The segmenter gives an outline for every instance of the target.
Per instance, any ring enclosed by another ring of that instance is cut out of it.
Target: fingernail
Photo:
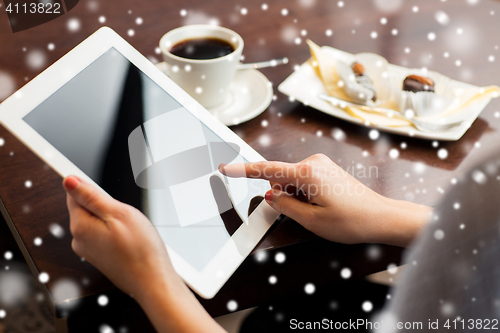
[[[63,183],[64,186],[67,191],[72,191],[76,189],[80,182],[79,179],[73,176],[70,176],[66,178]]]
[[[266,202],[271,205],[273,204],[274,192],[271,190],[270,190],[266,192],[265,197]]]
[[[224,169],[227,165],[228,164],[221,163],[218,168],[219,172],[220,172],[225,175],[225,169]]]

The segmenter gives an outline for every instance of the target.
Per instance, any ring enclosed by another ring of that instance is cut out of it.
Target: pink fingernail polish
[[[270,190],[266,192],[265,197],[266,202],[271,205],[273,204],[274,192],[271,190]]]
[[[65,188],[67,191],[71,191],[75,190],[78,186],[80,182],[77,178],[73,176],[70,176],[66,178],[63,183]]]
[[[218,168],[219,172],[220,172],[225,175],[225,169],[224,169],[227,165],[228,164],[221,163]]]

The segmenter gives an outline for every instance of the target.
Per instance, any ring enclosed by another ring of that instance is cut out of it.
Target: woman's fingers
[[[315,183],[315,179],[313,177],[313,173],[311,169],[311,165],[306,163],[300,164],[295,164],[280,162],[255,162],[251,163],[243,163],[228,165],[221,164],[219,167],[219,171],[226,176],[240,178],[242,177],[262,179],[283,184],[291,184],[299,188],[305,185]]]
[[[63,184],[66,191],[75,201],[78,204],[90,212],[103,220],[110,215],[112,215],[116,207],[116,203],[113,199],[90,184],[81,180],[74,176],[70,176],[64,179]]]
[[[290,184],[286,184],[274,182],[270,181],[270,185],[272,189],[280,190],[292,195],[297,199],[303,202],[308,202],[310,198],[309,199],[308,194],[294,186]]]
[[[106,228],[104,222],[100,218],[95,215],[91,213],[80,205],[68,194],[67,197],[67,205],[70,216],[70,231],[73,237],[77,239],[87,239],[90,237],[94,239],[99,236],[97,232],[102,231],[101,227]]]
[[[301,224],[307,228],[307,224],[313,222],[318,211],[322,207],[303,202],[298,199],[293,195],[283,191],[275,189],[273,189],[266,192],[265,199],[268,204],[279,212],[293,219]]]

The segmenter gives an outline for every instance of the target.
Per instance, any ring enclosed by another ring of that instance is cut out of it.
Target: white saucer
[[[235,75],[230,85],[229,90],[228,97],[224,103],[215,107],[207,108],[217,119],[227,126],[236,125],[255,118],[268,108],[273,98],[273,90],[271,82],[260,72],[255,69],[247,69],[245,70],[237,70]],[[163,61],[155,65],[165,73],[166,66]]]

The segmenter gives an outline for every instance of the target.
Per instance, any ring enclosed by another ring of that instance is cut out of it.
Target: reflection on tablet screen
[[[200,272],[228,240],[242,222],[248,222],[248,209],[253,198],[265,192],[267,183],[259,180],[224,178],[217,170],[219,163],[241,163],[246,161],[239,153],[239,147],[235,144],[225,142],[117,51],[113,47],[76,76],[22,119],[112,196],[143,211],[156,226],[164,242]]]

